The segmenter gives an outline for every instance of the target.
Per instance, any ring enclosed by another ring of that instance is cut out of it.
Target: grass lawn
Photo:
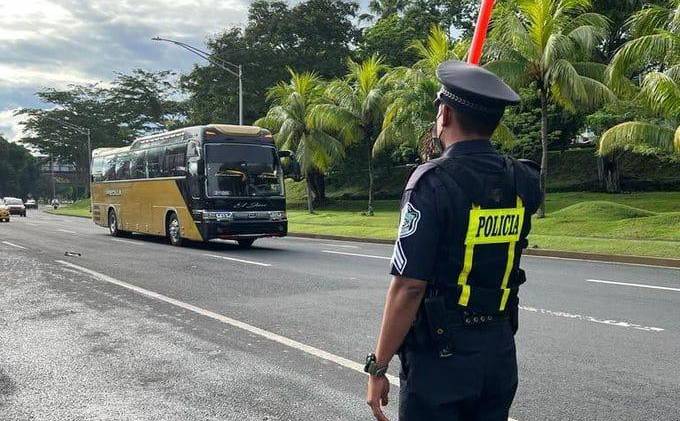
[[[77,216],[91,218],[90,205],[90,199],[81,199],[68,206],[59,207],[59,208],[55,210],[51,207],[45,212],[56,214],[66,215],[71,216]]]
[[[529,247],[546,249],[615,254],[680,258],[680,192],[647,192],[615,195],[602,193],[570,193],[549,193],[547,201],[548,216],[543,219],[533,219],[533,228]],[[366,201],[336,201],[310,215],[306,210],[306,204],[295,197],[289,201],[289,232],[295,233],[319,234],[392,240],[395,236],[399,218],[398,201],[393,200],[376,201],[375,214],[372,218],[362,214],[366,205]],[[89,201],[83,200],[59,209],[54,213],[89,217]]]
[[[616,195],[601,193],[570,193],[549,193],[547,203],[548,216],[543,219],[534,219],[530,247],[546,249],[615,254],[680,258],[680,192],[648,192]],[[326,234],[367,238],[394,239],[399,217],[397,201],[377,201],[375,216],[369,217],[362,215],[365,205],[364,201],[338,201],[310,216],[304,208],[305,204],[300,202],[292,203],[289,207],[289,231],[295,233]]]

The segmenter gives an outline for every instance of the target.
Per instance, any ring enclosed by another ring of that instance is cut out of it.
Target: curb
[[[650,257],[642,256],[612,255],[593,253],[565,251],[545,249],[525,249],[523,255],[569,259],[610,263],[618,263],[642,265],[657,266],[673,268],[680,268],[680,259]],[[394,240],[388,240],[340,236],[334,235],[290,233],[288,235],[292,237],[333,240],[379,244],[393,244]]]
[[[44,213],[60,216],[76,217],[79,218],[91,219],[91,216],[77,215],[65,214],[47,210],[43,210]]]

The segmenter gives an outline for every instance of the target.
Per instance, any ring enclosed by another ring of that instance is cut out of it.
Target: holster
[[[513,334],[517,333],[519,326],[519,299],[516,295],[507,303],[507,311]]]
[[[442,294],[437,296],[429,297],[425,299],[423,304],[429,337],[437,352],[441,358],[451,356],[455,348],[452,329],[454,312],[447,310],[445,298]]]

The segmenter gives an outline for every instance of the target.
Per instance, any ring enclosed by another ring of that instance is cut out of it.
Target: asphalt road
[[[365,377],[356,370],[364,355],[373,349],[388,281],[389,245],[291,238],[259,240],[253,250],[241,250],[226,242],[175,249],[152,237],[113,238],[89,220],[32,212],[0,228],[0,420],[140,419],[155,420],[371,420],[364,398]],[[510,415],[516,420],[680,420],[680,270],[641,266],[531,257],[523,258],[529,280],[522,291],[521,327],[517,337],[520,366],[520,388]],[[395,386],[387,412],[394,418],[397,396]],[[65,252],[77,252],[81,256],[65,256]],[[397,375],[396,360],[390,373]]]

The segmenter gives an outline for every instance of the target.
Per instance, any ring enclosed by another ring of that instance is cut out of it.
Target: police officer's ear
[[[450,126],[453,122],[453,117],[451,108],[443,104],[442,103],[441,108],[442,108],[440,112],[441,114],[440,123],[442,127],[446,127]]]

